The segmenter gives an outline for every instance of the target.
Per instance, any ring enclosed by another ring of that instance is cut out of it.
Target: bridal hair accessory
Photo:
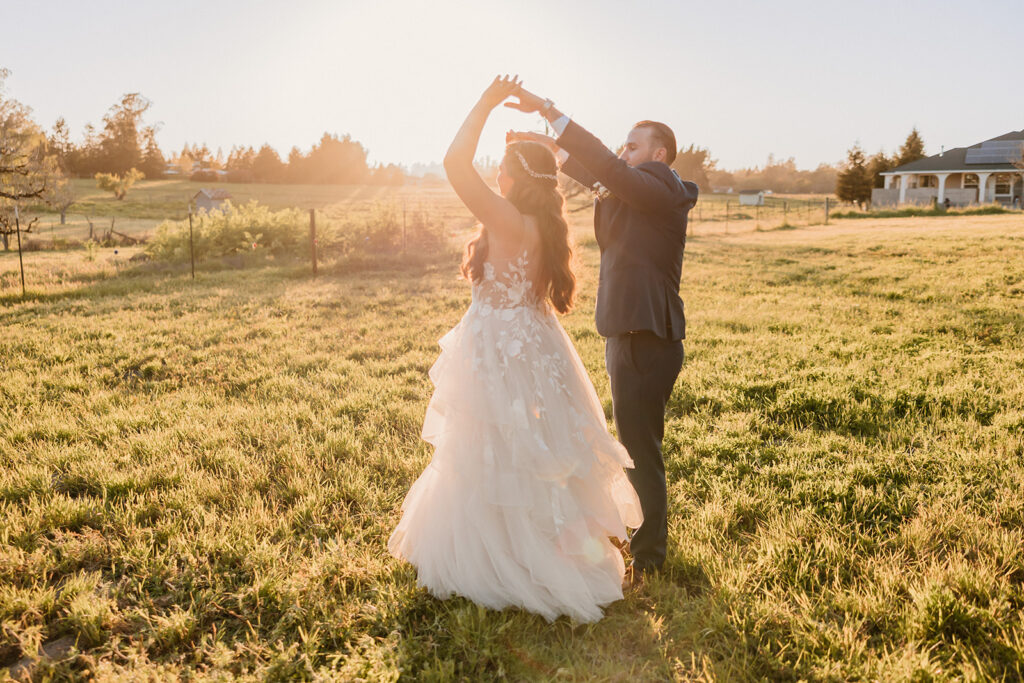
[[[556,174],[546,174],[537,172],[531,169],[523,155],[517,149],[516,154],[524,169],[531,177],[538,178],[542,178],[554,180],[558,180]]]

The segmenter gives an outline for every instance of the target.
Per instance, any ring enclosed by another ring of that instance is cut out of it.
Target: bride
[[[508,145],[496,179],[500,194],[493,192],[472,166],[477,144],[488,114],[519,86],[515,78],[499,77],[487,88],[459,130],[445,158],[445,169],[456,193],[483,226],[467,246],[461,272],[472,282],[472,302],[461,321],[439,341],[443,351],[429,373],[436,388],[427,409],[421,436],[435,447],[431,462],[409,490],[402,507],[403,515],[388,544],[391,554],[416,566],[419,584],[441,599],[457,594],[491,608],[520,607],[553,620],[562,614],[587,623],[602,618],[601,607],[622,598],[623,558],[609,537],[626,538],[626,526],[636,528],[642,521],[639,502],[622,468],[633,466],[624,448],[609,434],[601,405],[580,358],[553,312],[566,313],[572,306],[576,286],[563,199],[558,189],[555,157],[543,144],[519,141]]]

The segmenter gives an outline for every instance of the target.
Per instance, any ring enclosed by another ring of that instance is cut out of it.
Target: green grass
[[[431,455],[417,434],[431,388],[426,372],[438,354],[436,340],[460,318],[470,298],[452,256],[413,264],[329,266],[314,280],[301,264],[200,271],[193,283],[182,270],[137,270],[111,251],[28,254],[29,297],[19,297],[16,254],[0,258],[0,666],[66,634],[78,639],[75,652],[37,666],[36,677],[150,678],[511,680],[853,680],[1020,679],[1024,672],[1024,441],[1024,228],[1016,216],[854,221],[836,226],[696,237],[689,241],[682,287],[689,317],[686,363],[671,400],[665,446],[670,492],[670,549],[665,572],[591,625],[546,621],[522,611],[490,612],[461,599],[439,602],[416,588],[414,570],[389,558],[385,546],[404,495]],[[582,297],[578,309],[563,320],[609,410],[602,344],[592,324],[597,255],[579,214]]]
[[[890,218],[913,217],[962,216],[994,215],[1020,212],[997,204],[989,204],[989,205],[950,209],[938,206],[916,207],[907,207],[896,209],[877,209],[866,211],[860,211],[856,210],[835,212],[830,216],[839,219]]]

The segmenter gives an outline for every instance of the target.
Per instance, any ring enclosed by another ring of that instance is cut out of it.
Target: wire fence
[[[694,235],[703,235],[778,229],[815,225],[828,225],[831,213],[836,207],[836,201],[829,197],[799,198],[764,198],[763,203],[744,202],[738,197],[727,199],[714,197],[709,201],[698,201],[689,214],[689,234]]]
[[[358,211],[284,209],[276,212],[262,205],[251,204],[214,211],[188,212],[181,219],[164,221],[133,221],[129,219],[87,217],[77,220],[18,223],[12,233],[3,233],[0,254],[17,253],[15,268],[0,267],[0,295],[10,288],[19,288],[22,296],[27,293],[26,278],[32,286],[34,264],[46,269],[67,271],[72,261],[66,258],[67,252],[84,250],[85,260],[93,263],[100,254],[116,265],[115,272],[121,274],[123,261],[154,261],[169,267],[186,265],[194,279],[198,264],[226,265],[235,268],[271,262],[307,262],[315,276],[321,263],[420,262],[449,255],[450,230],[466,221],[445,219],[446,212],[433,212],[429,206],[394,202],[378,203]],[[26,252],[40,252],[38,262],[22,258]],[[154,233],[152,225],[168,224]]]

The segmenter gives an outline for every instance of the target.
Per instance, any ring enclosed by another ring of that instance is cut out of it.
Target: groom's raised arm
[[[562,168],[563,172],[577,179],[575,174],[591,180],[583,183],[591,188],[595,179],[620,200],[646,211],[672,208],[685,201],[695,202],[697,198],[695,185],[682,183],[666,164],[659,162],[648,162],[632,167],[618,157],[594,136],[559,111],[551,100],[541,98],[520,86],[514,93],[519,102],[506,102],[504,106],[527,112],[538,112],[548,120],[559,135],[555,144],[570,155]]]
[[[582,164],[570,155],[560,166],[560,171],[584,186],[590,191],[593,187],[597,180]]]
[[[649,162],[632,167],[618,157],[597,138],[570,119],[556,143],[569,154],[569,160],[574,160],[614,195],[629,204],[648,210],[678,206],[681,200],[680,192],[688,193],[687,189],[676,177],[666,165],[660,162]]]

